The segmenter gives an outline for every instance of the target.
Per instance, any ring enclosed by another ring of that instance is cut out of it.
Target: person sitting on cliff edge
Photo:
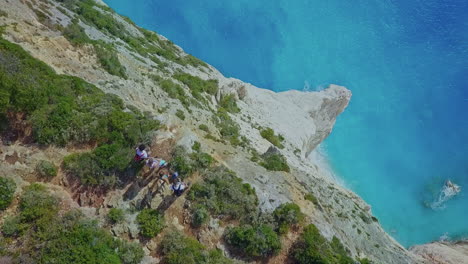
[[[144,160],[148,159],[148,154],[146,150],[146,146],[144,144],[140,144],[135,150],[136,150],[136,153],[134,157],[134,161],[138,163],[139,163]]]

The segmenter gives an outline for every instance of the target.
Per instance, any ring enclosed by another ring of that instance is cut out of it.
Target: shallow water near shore
[[[170,39],[186,51],[213,65],[227,76],[235,77],[258,86],[278,91],[293,89],[321,90],[331,83],[347,86],[354,94],[349,106],[339,118],[331,135],[322,145],[335,174],[372,206],[372,210],[387,231],[405,246],[423,243],[448,235],[451,239],[468,235],[468,89],[467,85],[468,77],[468,1],[462,0],[362,1],[254,0],[223,1],[207,0],[104,0],[119,13],[128,16],[140,26],[156,31]],[[434,201],[448,178],[462,187],[461,193],[444,203],[442,208],[435,210],[426,205]]]

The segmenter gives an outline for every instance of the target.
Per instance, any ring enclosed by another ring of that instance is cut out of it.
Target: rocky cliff
[[[201,142],[202,150],[233,171],[243,180],[255,188],[261,210],[271,212],[278,206],[287,202],[293,202],[299,205],[308,223],[313,223],[327,239],[338,238],[354,258],[367,258],[379,263],[419,263],[429,259],[435,263],[456,263],[442,261],[443,258],[426,257],[439,248],[429,247],[416,248],[409,252],[386,233],[372,215],[370,207],[357,195],[337,184],[317,154],[316,148],[331,132],[337,116],[347,107],[352,93],[344,87],[333,85],[320,92],[307,92],[291,91],[275,93],[232,78],[227,78],[214,68],[192,57],[163,37],[140,28],[127,19],[114,13],[100,1],[92,9],[113,19],[118,28],[92,21],[69,7],[70,1],[5,0],[0,3],[0,26],[4,27],[3,38],[21,46],[33,56],[49,65],[58,73],[79,77],[95,85],[103,91],[114,94],[123,99],[126,104],[154,114],[164,127],[153,134],[151,148],[161,156],[169,155],[163,151],[169,146],[180,145],[190,149],[195,142]],[[2,160],[0,176],[14,178],[18,185],[18,190],[36,180],[34,168],[40,160],[47,159],[60,164],[66,155],[87,150],[76,146],[62,148],[51,146],[47,148],[19,141],[7,142],[3,139],[1,155]],[[46,184],[65,200],[69,207],[80,208],[90,217],[102,220],[110,207],[131,209],[144,198],[143,192],[136,193],[130,202],[123,197],[131,187],[115,190],[99,196],[85,188],[71,189],[71,184],[60,170],[58,176]],[[215,221],[196,234],[198,240],[209,247],[224,248],[221,238],[224,228]],[[268,151],[279,152],[288,161],[289,172],[268,170],[256,160]],[[226,114],[239,129],[239,135],[223,139],[226,135],[217,118],[216,108],[235,108]],[[194,76],[201,80],[214,80],[219,88],[214,94],[203,95],[193,90],[186,75]],[[166,212],[166,216],[175,228],[193,234],[180,212],[184,210],[182,201]],[[138,231],[132,214],[124,223],[110,228],[117,237],[127,235],[131,239],[137,238]],[[97,51],[109,44],[123,71],[107,68]],[[150,263],[160,261],[154,254],[160,240],[155,239],[145,244],[146,262]],[[280,142],[277,149],[271,148],[274,141],[260,133],[270,127]],[[284,263],[288,248],[277,256],[270,259],[270,263]],[[150,208],[159,208],[164,199],[160,196],[151,201]],[[183,91],[172,91],[165,80],[169,80]],[[286,245],[298,235],[292,233],[282,241]],[[313,194],[316,200],[305,199],[306,194]],[[459,254],[465,254],[462,249],[453,249]],[[79,29],[75,33],[72,26]]]

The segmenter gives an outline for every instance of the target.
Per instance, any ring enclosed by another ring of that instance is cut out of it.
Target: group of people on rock
[[[156,181],[161,181],[161,185],[164,186],[164,184],[170,185],[172,191],[176,196],[180,196],[185,190],[188,186],[179,178],[178,172],[171,169],[170,164],[163,159],[162,158],[150,157],[148,152],[146,151],[146,147],[143,143],[135,149],[136,153],[134,157],[134,162],[140,164],[144,164],[147,168],[147,172],[145,172],[143,176],[144,178],[153,177],[154,174],[157,174],[158,180]]]

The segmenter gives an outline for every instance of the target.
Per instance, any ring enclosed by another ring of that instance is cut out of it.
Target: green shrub
[[[54,221],[55,227],[51,227],[50,232],[45,232],[41,233],[42,238],[35,243],[42,242],[42,244],[37,244],[41,250],[32,256],[39,263],[101,263],[118,264],[122,263],[133,264],[139,264],[145,254],[139,245],[115,239],[106,231],[98,227],[96,222],[84,219],[78,213],[69,213],[63,217],[60,221]]]
[[[281,247],[281,243],[279,238],[272,228],[266,225],[253,226],[248,225],[244,226],[241,226],[228,229],[225,237],[228,244],[232,246],[243,253],[247,257],[265,257],[270,256],[276,254],[280,251]]]
[[[357,260],[359,261],[358,262],[361,264],[372,264],[373,262],[367,258],[362,258]]]
[[[278,226],[278,231],[280,234],[284,234],[288,232],[290,226],[299,224],[304,218],[304,216],[300,209],[298,205],[293,203],[287,203],[281,205],[274,210],[273,215],[275,219]]]
[[[82,45],[88,43],[92,43],[92,41],[87,35],[82,27],[78,24],[77,20],[73,20],[64,30],[63,33],[64,37],[68,39],[73,45]]]
[[[223,139],[225,139],[229,141],[232,145],[236,146],[241,144],[241,142],[239,138],[240,134],[240,128],[238,124],[234,121],[232,120],[227,111],[223,108],[219,108],[217,113],[214,117],[215,124],[216,124]]]
[[[199,152],[201,150],[201,146],[200,142],[196,141],[195,141],[192,146],[192,150],[196,151],[194,152]]]
[[[267,140],[275,146],[281,149],[285,147],[282,145],[282,141],[284,141],[284,138],[280,135],[275,135],[275,133],[272,128],[268,128],[261,130],[260,135]]]
[[[209,129],[207,125],[203,124],[200,124],[199,127],[199,129],[208,133],[209,133]]]
[[[21,197],[19,205],[20,212],[21,222],[26,222],[28,223],[36,221],[40,219],[49,219],[54,216],[58,211],[59,202],[58,202],[57,198],[49,194],[46,188],[42,185],[35,183],[25,188],[25,190]]]
[[[118,58],[117,53],[114,47],[109,44],[103,42],[99,42],[94,45],[95,51],[99,62],[104,69],[109,73],[113,75],[118,76],[122,78],[127,79],[126,70],[124,66],[120,62]]]
[[[161,252],[163,256],[163,262],[169,264],[197,264],[201,263],[208,264],[232,264],[235,262],[223,256],[221,251],[217,250],[208,250],[194,238],[187,237],[176,231],[170,231],[163,239],[161,246]]]
[[[166,92],[170,98],[177,99],[181,102],[183,106],[187,108],[190,104],[187,96],[183,88],[179,85],[168,79],[164,79],[157,81],[162,90]]]
[[[199,227],[207,223],[209,219],[209,213],[207,209],[203,206],[202,205],[200,206],[196,206],[192,211],[192,225],[195,227]]]
[[[139,226],[141,236],[142,235],[148,238],[152,238],[159,234],[165,226],[164,218],[160,213],[155,210],[149,209],[144,209],[138,214],[137,218],[137,222]]]
[[[228,94],[230,95],[224,95],[221,99],[219,103],[219,106],[231,113],[238,113],[240,110],[237,105],[235,97],[233,94]]]
[[[201,182],[195,183],[191,188],[187,196],[187,199],[192,200],[195,205],[202,205],[207,208],[210,213],[215,217],[233,219],[240,219],[248,216],[257,211],[258,200],[254,189],[248,184],[244,184],[240,178],[236,177],[235,173],[221,166],[219,167],[211,168],[203,172],[202,177],[205,179]]]
[[[57,168],[52,162],[44,160],[40,160],[36,166],[36,171],[40,177],[51,178],[55,177],[57,174]]]
[[[32,184],[26,187],[21,197],[19,207],[19,215],[6,220],[2,228],[3,234],[9,236],[17,236],[17,240],[21,247],[15,254],[21,259],[29,259],[31,263],[69,263],[84,264],[88,263],[129,264],[139,264],[145,254],[139,245],[115,239],[106,231],[98,227],[97,222],[85,219],[80,211],[69,211],[62,216],[58,214],[58,206],[59,202],[56,197],[50,195],[44,186],[37,184]]]
[[[175,114],[179,119],[184,120],[185,120],[185,115],[183,111],[179,109],[178,109]]]
[[[107,219],[112,223],[119,223],[123,221],[124,219],[124,212],[122,209],[118,208],[111,208],[108,213],[107,215]]]
[[[8,178],[0,177],[0,211],[5,209],[10,206],[11,203],[13,199],[16,188],[16,184],[15,183],[12,179]]]
[[[335,236],[331,243],[326,240],[320,233],[318,229],[312,224],[311,224],[305,228],[303,233],[295,245],[292,247],[291,256],[298,264],[329,264],[333,263],[348,264],[353,264],[354,262],[351,258],[347,256],[347,253],[340,241]]]
[[[51,68],[42,62],[32,57],[19,46],[0,38],[0,57],[3,63],[0,63],[0,100],[2,104],[0,115],[4,116],[4,112],[21,112],[27,115],[28,121],[32,124],[34,140],[40,144],[53,144],[63,146],[70,142],[75,143],[86,143],[91,142],[106,143],[119,142],[128,146],[132,146],[149,131],[158,127],[159,123],[147,116],[124,112],[123,101],[115,95],[105,94],[96,87],[78,78],[56,74]]]
[[[2,228],[2,232],[5,236],[9,237],[13,236],[17,236],[21,230],[21,225],[20,218],[16,216],[11,216],[13,217],[9,217],[4,220]]]
[[[191,92],[194,97],[195,98],[199,100],[206,100],[202,96],[203,93],[207,93],[211,95],[215,95],[217,92],[219,88],[218,87],[218,81],[213,79],[214,80],[204,80],[196,76],[193,76],[187,73],[178,73],[173,75],[173,77],[186,85],[190,88]]]
[[[312,202],[314,205],[319,206],[319,204],[318,200],[314,195],[313,193],[309,193],[304,195],[304,199]]]
[[[286,158],[281,154],[279,153],[268,153],[267,155],[263,155],[263,161],[259,162],[261,163],[259,164],[268,170],[273,171],[282,171],[289,172],[290,170],[289,166],[288,166]]]
[[[192,160],[190,159],[188,154],[185,148],[181,146],[177,146],[174,150],[172,157],[171,165],[173,166],[175,170],[179,172],[182,177],[184,177],[191,174],[195,169],[195,167]]]

